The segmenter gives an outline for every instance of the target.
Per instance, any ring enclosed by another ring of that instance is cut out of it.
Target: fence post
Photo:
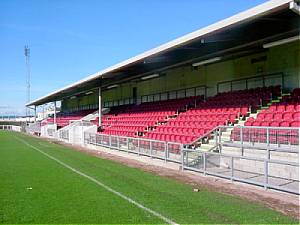
[[[166,147],[167,159],[168,161],[169,155],[169,147],[168,142],[166,142]]]
[[[221,154],[222,148],[222,143],[221,139],[222,135],[222,131],[220,127],[219,130],[219,151]]]
[[[231,181],[235,180],[233,179],[234,177],[234,158],[232,155],[231,160]]]
[[[264,160],[264,168],[265,166],[264,171],[264,187],[267,191],[268,185],[268,160]]]
[[[153,156],[152,153],[153,155],[152,148],[152,142],[151,140],[149,145],[150,149],[150,157],[153,158]]]
[[[102,136],[101,136],[97,134],[95,134],[95,140],[94,138],[95,143],[93,143],[97,146],[101,146],[101,140],[99,144],[98,142],[99,138],[100,140]],[[91,139],[91,136],[90,137]]]
[[[164,142],[164,145],[165,149],[164,147],[165,151],[165,162],[167,162],[167,144],[168,143]]]
[[[112,139],[111,141],[112,138],[110,134],[109,139],[109,146],[111,149],[112,145]]]
[[[267,138],[266,136],[267,140],[267,159],[270,159],[270,145],[269,136],[270,136],[269,132],[269,128],[267,128]]]
[[[131,138],[127,138],[127,151],[129,154],[129,139]]]
[[[185,157],[186,155],[186,161],[185,163],[188,167],[189,166],[188,159],[189,155],[189,151],[186,151],[185,155],[186,153]]]
[[[241,148],[241,152],[242,150],[241,154],[243,157],[244,153],[243,139],[243,127],[240,127],[240,134]]]
[[[215,142],[216,150],[218,150],[218,138],[217,133],[218,133],[216,129],[214,132],[215,138]]]
[[[99,140],[99,144],[100,146],[105,142],[103,140],[103,136],[101,135],[100,137],[100,134],[98,140]]]
[[[83,143],[84,145],[86,144],[86,132],[83,132]],[[67,139],[64,137],[64,139]],[[65,136],[65,135],[64,135]]]
[[[183,149],[179,150],[181,151],[181,169],[183,172],[184,168],[184,155],[185,151]]]
[[[137,141],[138,139],[138,156],[140,156],[140,139],[138,137]]]
[[[206,154],[207,153],[203,152],[203,167],[204,175],[206,175]]]

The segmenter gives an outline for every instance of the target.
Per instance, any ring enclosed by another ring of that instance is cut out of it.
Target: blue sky
[[[31,99],[35,99],[93,73],[183,35],[206,26],[264,2],[267,0],[105,0],[0,0],[0,7],[0,114],[22,113],[26,99],[26,87],[24,45],[29,45],[31,52],[31,68],[32,74],[31,87]]]

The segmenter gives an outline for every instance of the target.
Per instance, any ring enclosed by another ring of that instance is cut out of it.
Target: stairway
[[[89,121],[94,120],[99,116],[98,113],[99,111],[98,110],[94,112],[85,116],[86,117],[81,118],[81,121]],[[108,108],[102,108],[102,115],[104,115],[108,113],[110,109]]]
[[[231,142],[230,138],[232,130],[234,129],[234,127],[240,126],[244,126],[245,123],[249,117],[253,117],[255,119],[261,110],[266,109],[268,109],[273,103],[280,102],[283,96],[290,95],[290,93],[286,94],[283,94],[275,99],[271,100],[266,106],[262,106],[254,112],[252,113],[251,111],[247,116],[243,118],[239,118],[235,124],[230,128],[227,128],[226,131],[222,131],[221,139],[221,143],[227,142]],[[215,135],[213,134],[210,136],[213,137],[209,139],[207,143],[204,143],[199,147],[196,149],[203,151],[211,151],[214,149],[215,149],[216,144],[215,139]],[[230,150],[237,150],[233,148],[231,147],[229,147],[233,149]]]

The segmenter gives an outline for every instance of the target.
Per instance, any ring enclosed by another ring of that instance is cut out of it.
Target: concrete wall
[[[194,70],[191,65],[183,67],[169,70],[164,72],[165,75],[151,80],[136,82],[130,82],[122,84],[117,88],[103,91],[103,102],[131,98],[132,96],[132,91],[133,87],[137,87],[137,95],[140,96],[175,90],[204,85],[208,86],[208,95],[212,96],[217,93],[217,82],[227,81],[254,76],[260,74],[282,72],[284,73],[285,87],[288,89],[292,89],[300,86],[300,41],[295,42],[271,48],[266,51],[267,52],[247,56],[214,64],[201,66],[196,70]],[[74,99],[68,99],[63,101],[63,109],[68,109],[88,105],[98,105],[97,93],[94,94]],[[266,85],[274,85],[279,83],[281,79],[271,79],[266,82]],[[253,64],[252,59],[258,58],[266,56],[266,60],[254,63]],[[224,84],[223,90],[227,89]],[[255,86],[254,82],[252,85]]]

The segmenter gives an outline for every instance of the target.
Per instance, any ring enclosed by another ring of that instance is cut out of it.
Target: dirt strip
[[[182,171],[178,169],[167,168],[162,166],[152,165],[147,164],[138,160],[110,153],[104,148],[99,151],[89,149],[84,147],[76,146],[62,142],[45,139],[51,142],[64,145],[76,150],[104,159],[114,161],[133,168],[137,168],[161,176],[176,180],[186,184],[191,185],[191,192],[195,188],[199,189],[199,191],[204,190],[208,190],[226,194],[233,196],[237,196],[252,202],[258,203],[292,217],[300,220],[299,205],[299,196],[292,194],[271,190],[264,190],[263,188],[237,182],[232,182],[228,180],[205,175],[190,171]]]

